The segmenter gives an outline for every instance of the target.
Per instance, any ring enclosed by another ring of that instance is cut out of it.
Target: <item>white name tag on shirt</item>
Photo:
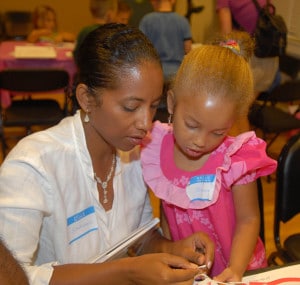
[[[186,188],[186,192],[191,201],[198,200],[200,200],[211,201],[213,197],[213,194],[215,186],[215,182],[216,178],[214,174],[210,174],[206,175],[202,175],[191,177],[189,183]]]
[[[69,244],[70,244],[86,235],[92,231],[94,231],[98,230],[98,226],[95,215],[95,210],[93,206],[91,206],[67,218],[67,222],[69,238]]]

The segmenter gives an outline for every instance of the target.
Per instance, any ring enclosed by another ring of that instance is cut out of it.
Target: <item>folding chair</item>
[[[24,40],[33,28],[32,19],[32,13],[29,11],[15,10],[13,11],[8,11],[4,13],[4,17],[3,18],[5,34],[6,39],[19,40]]]
[[[282,223],[286,223],[292,220],[296,215],[300,213],[300,137],[300,133],[290,138],[281,151],[278,161],[278,164],[276,178],[276,193],[275,198],[274,221],[273,230],[274,240],[277,250],[269,255],[268,260],[269,265],[275,264],[279,266],[279,262],[288,263],[296,261],[300,261],[300,224],[299,227],[299,231],[289,236],[282,243],[282,234],[281,227]]]
[[[284,104],[287,108],[290,103],[300,101],[300,80],[290,80],[276,87],[273,91],[261,93],[260,95],[250,109],[249,116],[249,121],[252,126],[261,130],[263,134],[263,139],[267,141],[267,151],[278,136],[284,132],[290,131],[296,129],[300,129],[300,120],[295,117],[295,113],[291,114],[286,111],[282,110],[278,105],[279,103]],[[300,110],[296,110],[297,113]]]
[[[0,131],[2,145],[3,157],[5,157],[7,148],[6,138],[9,136],[5,131],[10,127],[23,127],[27,130],[25,135],[31,134],[33,126],[48,126],[56,124],[63,118],[68,115],[68,98],[69,76],[67,71],[59,69],[8,69],[0,71],[0,88],[2,91],[10,92],[12,100],[11,104],[6,108],[1,108]],[[63,94],[63,98],[62,107],[58,100]],[[51,98],[45,96],[51,92]]]

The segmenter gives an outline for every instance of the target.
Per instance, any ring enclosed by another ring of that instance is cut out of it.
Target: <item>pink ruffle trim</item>
[[[161,155],[161,146],[163,138],[171,129],[167,124],[163,124],[157,121],[154,124],[151,136],[151,140],[142,148],[141,158],[144,178],[149,187],[150,187],[157,197],[177,206],[186,209],[202,209],[214,204],[217,200],[223,183],[225,187],[229,189],[233,184],[246,184],[255,180],[259,177],[268,175],[275,171],[277,166],[277,162],[266,155],[265,150],[266,143],[262,140],[256,137],[255,132],[246,132],[234,138],[229,137],[224,142],[212,155],[224,155],[224,164],[216,168],[216,180],[214,193],[211,201],[190,200],[186,193],[185,189],[177,186],[167,179],[163,173],[160,165]]]

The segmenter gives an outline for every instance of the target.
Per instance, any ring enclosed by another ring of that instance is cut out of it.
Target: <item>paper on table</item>
[[[103,253],[89,260],[88,263],[98,263],[118,258],[126,256],[129,247],[133,245],[138,242],[142,242],[143,238],[146,238],[147,234],[150,234],[151,231],[156,228],[160,220],[157,218],[155,218],[143,226],[139,228],[118,243],[113,246]]]
[[[241,282],[218,282],[211,280],[208,276],[204,275],[199,275],[198,281],[194,281],[194,285],[253,285],[300,285],[300,264],[284,266],[274,269],[267,270],[263,272],[249,275],[244,277]]]
[[[243,282],[252,281],[248,284],[266,284],[275,285],[300,284],[300,264],[296,264],[294,265],[284,266],[276,269],[270,270],[252,275],[247,276],[243,278]],[[254,283],[255,281],[261,283]]]
[[[56,52],[53,46],[38,46],[26,45],[24,46],[15,46],[14,52],[14,56],[15,58],[24,59],[52,59],[56,58]]]

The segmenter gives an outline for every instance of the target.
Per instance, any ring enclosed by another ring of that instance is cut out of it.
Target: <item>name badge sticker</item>
[[[202,175],[191,177],[189,183],[186,188],[186,192],[191,201],[197,200],[210,201],[212,200],[215,186],[216,175],[212,174],[207,174],[209,175]]]
[[[98,226],[95,214],[95,210],[93,206],[91,206],[67,218],[67,223],[69,238],[69,244],[70,244],[86,235],[91,232],[94,231],[98,230]]]

